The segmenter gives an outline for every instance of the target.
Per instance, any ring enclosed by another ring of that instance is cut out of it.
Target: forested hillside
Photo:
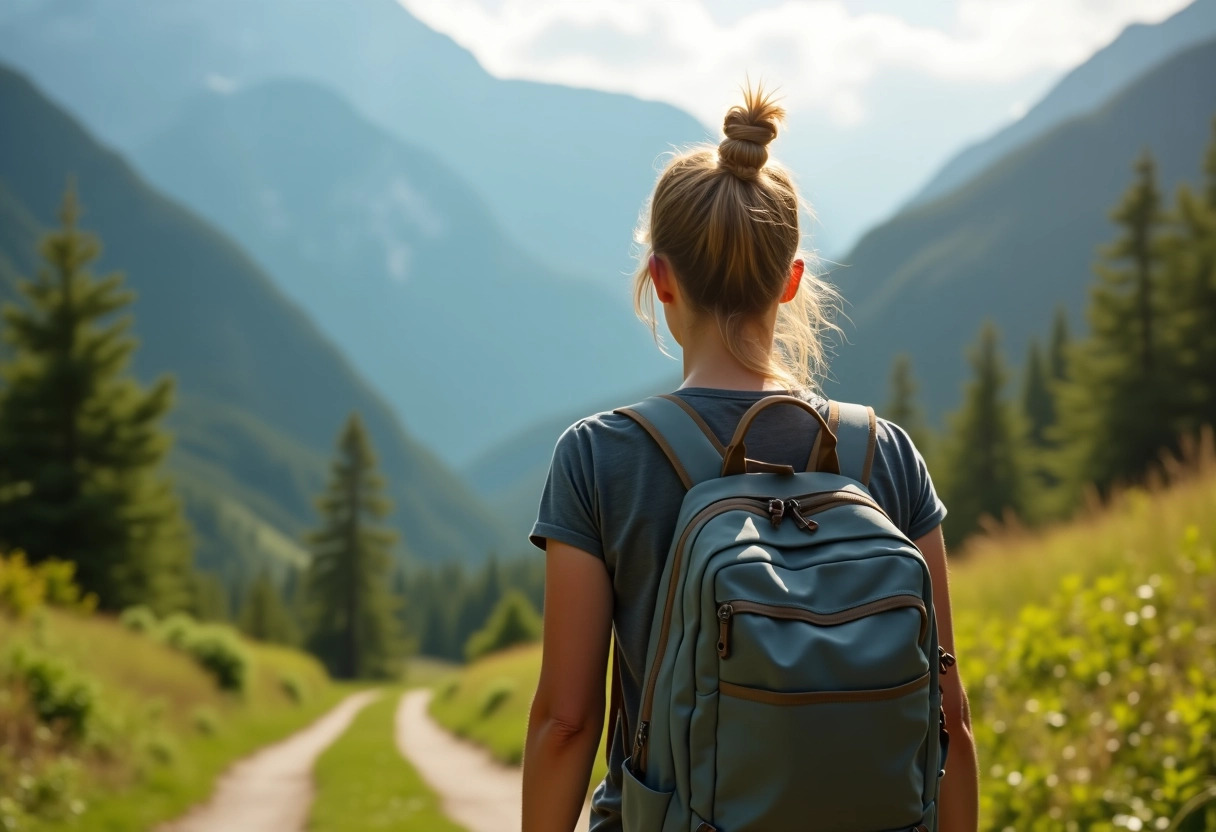
[[[1132,162],[1142,150],[1149,150],[1158,164],[1161,189],[1169,195],[1181,180],[1196,180],[1216,108],[1216,40],[1173,57],[1128,87],[1097,113],[1071,121],[999,161],[963,187],[934,202],[907,210],[869,233],[831,275],[846,299],[848,345],[842,347],[832,369],[839,383],[829,387],[830,395],[870,402],[884,401],[888,370],[897,352],[909,354],[922,385],[922,397],[933,419],[956,402],[964,369],[964,345],[970,342],[980,320],[990,317],[1004,334],[1006,350],[1021,357],[1031,336],[1046,336],[1053,309],[1063,303],[1079,323],[1097,247],[1111,237],[1109,211],[1132,176]]]
[[[361,411],[392,479],[393,521],[408,532],[404,547],[422,560],[454,557],[478,560],[501,542],[499,528],[455,476],[405,433],[392,413],[294,305],[286,300],[246,255],[217,231],[148,187],[118,156],[98,145],[74,120],[52,105],[20,75],[5,69],[0,72],[0,107],[6,115],[0,136],[0,275],[30,275],[37,266],[34,246],[39,232],[53,223],[56,207],[68,181],[74,181],[84,207],[82,226],[100,233],[105,245],[100,268],[121,270],[139,298],[134,302],[137,376],[148,381],[168,373],[177,380],[177,407],[172,422],[179,436],[172,464],[201,537],[200,562],[216,568],[239,561],[252,550],[266,557],[268,549],[294,558],[291,542],[313,521],[312,499],[323,480],[334,436],[351,410]],[[461,523],[446,522],[444,506],[460,505]],[[11,283],[0,284],[5,300],[12,299]]]

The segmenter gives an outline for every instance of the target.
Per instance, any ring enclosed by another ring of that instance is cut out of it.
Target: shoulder
[[[554,452],[555,459],[576,457],[589,463],[597,454],[635,442],[640,438],[646,437],[644,430],[631,418],[614,410],[608,410],[582,417],[564,429],[557,439]]]

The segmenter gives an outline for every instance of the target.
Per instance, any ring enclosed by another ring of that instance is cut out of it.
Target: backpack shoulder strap
[[[673,394],[648,398],[636,404],[613,411],[635,421],[654,439],[671,463],[686,489],[691,489],[696,484],[719,476],[722,468],[724,447],[702,418],[688,403]]]
[[[876,415],[873,408],[861,405],[829,401],[828,426],[837,437],[837,452],[841,473],[868,487],[875,453],[877,433]]]

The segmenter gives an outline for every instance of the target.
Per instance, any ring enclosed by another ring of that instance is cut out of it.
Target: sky
[[[777,87],[790,114],[788,137],[773,147],[774,154],[792,167],[817,208],[821,249],[830,254],[844,250],[866,227],[897,209],[953,152],[1023,114],[1059,77],[1115,38],[1131,22],[1158,22],[1186,6],[1190,0],[399,0],[411,13],[471,51],[488,71],[500,77],[538,80],[626,93],[679,106],[715,130],[746,76]]]

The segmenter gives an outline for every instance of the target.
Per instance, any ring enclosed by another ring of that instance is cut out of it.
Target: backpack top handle
[[[815,444],[819,452],[808,467],[808,471],[819,471],[840,474],[840,467],[836,451],[837,437],[824,418],[813,405],[797,397],[784,395],[774,395],[762,399],[750,407],[740,420],[733,437],[723,454],[721,477],[747,473],[747,463],[745,438],[756,417],[767,408],[778,405],[792,405],[802,409],[813,416],[820,425],[820,433]]]

